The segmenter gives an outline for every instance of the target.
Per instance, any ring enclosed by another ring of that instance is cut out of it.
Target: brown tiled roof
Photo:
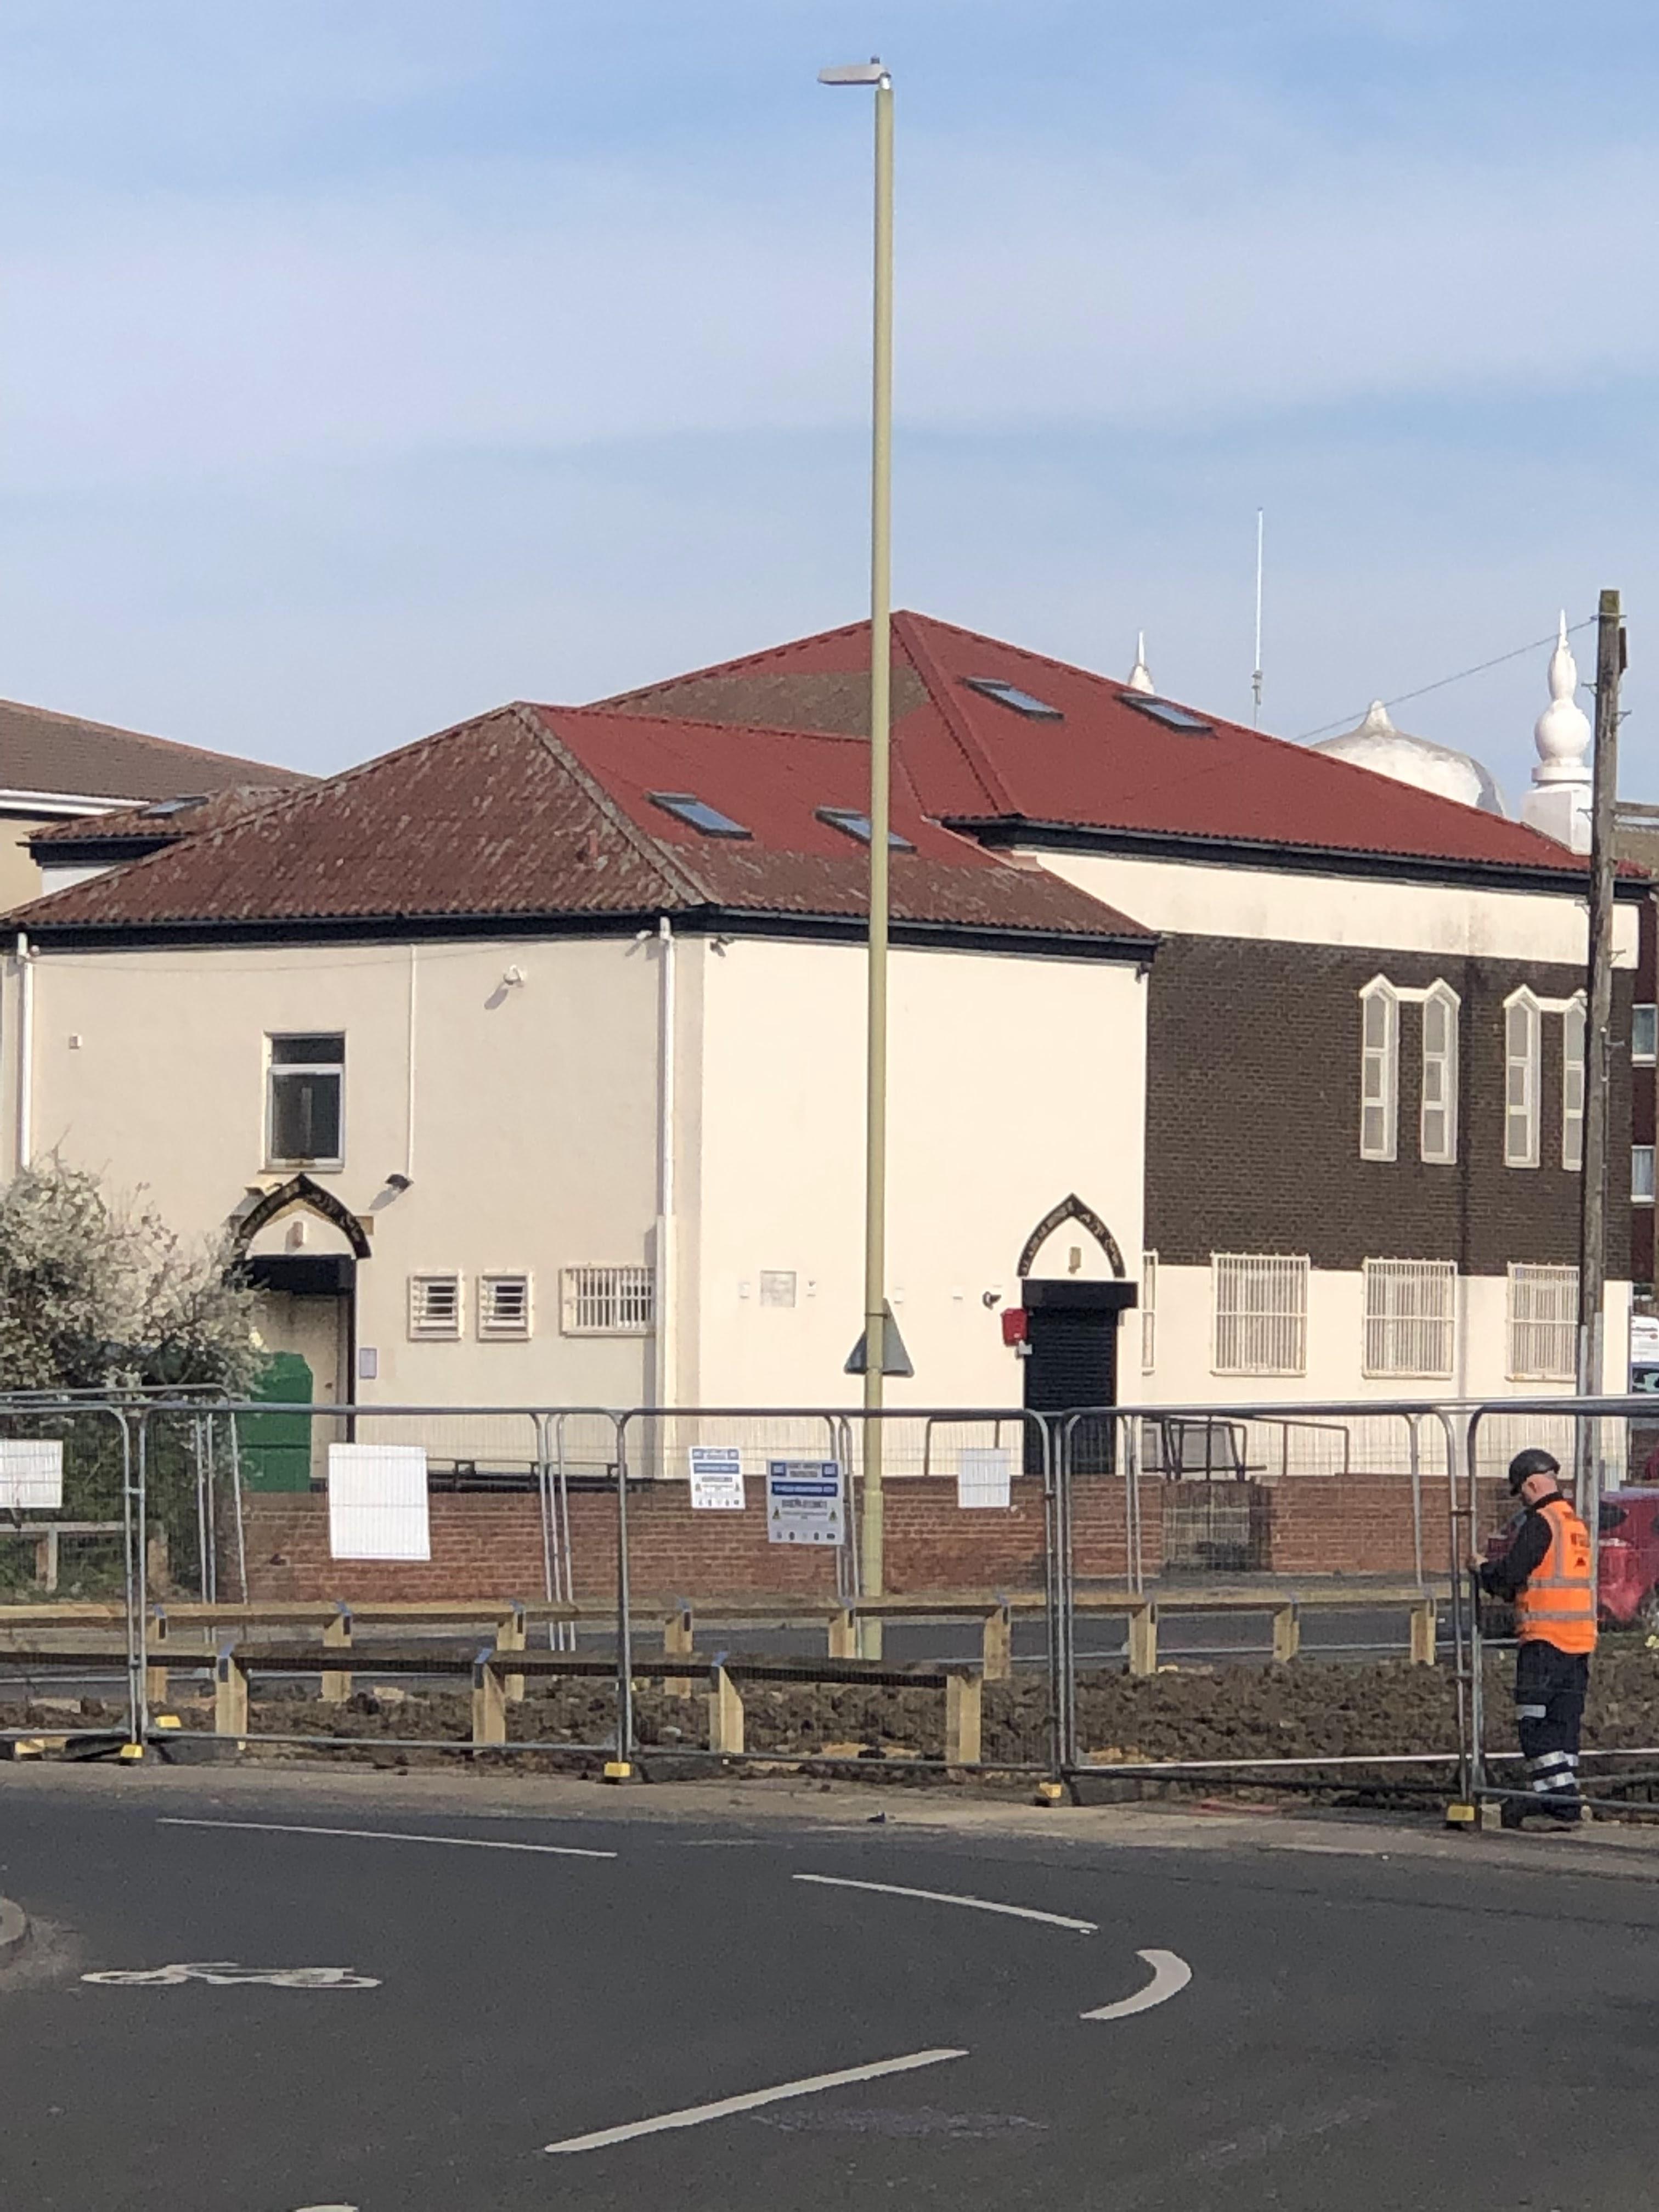
[[[89,848],[105,844],[125,845],[142,841],[158,848],[216,828],[282,795],[283,785],[245,783],[209,794],[173,797],[95,815],[75,817],[46,824],[30,833],[27,842],[40,857],[50,859],[52,848],[63,846]]]
[[[1125,684],[920,614],[900,612],[893,619],[894,766],[931,816],[966,823],[1040,823],[1195,843],[1267,847],[1407,862],[1583,873],[1585,861],[1522,823],[1508,821],[1194,708],[1201,731],[1176,730],[1158,721]],[[763,719],[806,729],[866,731],[869,626],[861,621],[603,702],[620,711],[698,714],[732,724]],[[973,688],[975,678],[1016,686],[1055,710],[1051,719],[1035,719]]]
[[[0,789],[94,799],[158,799],[193,793],[210,793],[255,781],[276,786],[300,786],[313,780],[296,770],[270,766],[15,702],[0,701]]]
[[[868,755],[855,741],[781,731],[756,731],[586,709],[516,706],[497,711],[305,789],[285,793],[163,849],[17,909],[10,923],[40,933],[139,933],[180,928],[530,919],[719,911],[857,922],[867,911],[867,848],[818,817],[819,807],[862,808]],[[1121,943],[1145,957],[1151,933],[1046,872],[1010,863],[927,819],[907,793],[895,794],[894,825],[915,849],[893,855],[894,923]],[[652,802],[651,792],[691,792],[742,822],[753,834],[744,841],[707,838]]]

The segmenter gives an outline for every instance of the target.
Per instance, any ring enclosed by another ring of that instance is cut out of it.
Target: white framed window
[[[1578,1273],[1577,1267],[1511,1263],[1508,1268],[1507,1297],[1508,1375],[1510,1380],[1572,1380],[1577,1368]]]
[[[272,1033],[266,1039],[265,1164],[269,1168],[339,1169],[343,1164],[343,1103],[344,1036],[343,1033]]]
[[[1148,1375],[1155,1370],[1157,1348],[1157,1305],[1158,1256],[1156,1251],[1143,1252],[1139,1299],[1141,1340],[1141,1372]]]
[[[1651,1145],[1633,1146],[1632,1152],[1632,1175],[1631,1194],[1633,1204],[1652,1206],[1655,1201],[1655,1175],[1656,1147]]]
[[[1509,1167],[1537,1167],[1540,1162],[1540,1007],[1533,994],[1523,988],[1505,1001],[1505,1091],[1504,1161]]]
[[[1459,1076],[1459,997],[1448,984],[1437,979],[1425,992],[1422,1007],[1422,1058],[1419,1146],[1421,1160],[1432,1164],[1456,1163]]]
[[[1453,1261],[1367,1259],[1363,1263],[1364,1301],[1364,1371],[1369,1376],[1399,1376],[1449,1378],[1454,1370],[1457,1270]]]
[[[1633,1065],[1653,1066],[1659,1059],[1659,1006],[1650,1004],[1638,1004],[1632,1008],[1631,1055]]]
[[[655,1322],[655,1284],[653,1269],[646,1266],[575,1266],[562,1270],[562,1328],[566,1334],[645,1334],[650,1333]]]
[[[1571,1001],[1563,1012],[1562,1165],[1567,1170],[1577,1172],[1583,1168],[1585,1103],[1586,1009],[1582,995]]]
[[[1379,975],[1361,990],[1362,1040],[1360,1155],[1368,1160],[1393,1161],[1396,1157],[1398,1075],[1399,1000],[1392,984]]]
[[[458,1273],[416,1273],[408,1278],[408,1334],[412,1340],[455,1340],[463,1333],[464,1297],[462,1277]]]
[[[492,1273],[482,1275],[478,1279],[477,1334],[483,1340],[526,1340],[532,1334],[532,1281],[526,1273]]]
[[[1306,1255],[1212,1254],[1212,1370],[1220,1374],[1295,1376],[1306,1372],[1307,1302],[1310,1262]]]

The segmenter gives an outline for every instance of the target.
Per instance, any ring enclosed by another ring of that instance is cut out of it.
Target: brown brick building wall
[[[1583,986],[1583,971],[1564,966],[1234,939],[1166,937],[1152,970],[1149,1019],[1146,1242],[1166,1265],[1207,1265],[1213,1251],[1306,1251],[1315,1268],[1355,1271],[1368,1256],[1451,1259],[1463,1274],[1502,1275],[1510,1262],[1575,1263],[1578,1256],[1579,1176],[1561,1167],[1562,1019],[1542,1018],[1540,1166],[1522,1170],[1504,1164],[1504,999],[1524,984],[1541,998],[1565,1000]],[[1401,1007],[1398,1158],[1392,1163],[1362,1160],[1358,1148],[1362,988],[1377,975],[1412,989],[1443,979],[1461,998],[1458,1161],[1453,1165],[1426,1164],[1417,1156],[1421,1068],[1421,1007]],[[1632,977],[1616,975],[1608,1249],[1616,1271],[1631,1240],[1627,1163],[1632,1139],[1628,1047]]]

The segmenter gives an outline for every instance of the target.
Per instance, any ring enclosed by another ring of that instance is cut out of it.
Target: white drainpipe
[[[19,974],[16,1148],[19,1174],[30,1165],[33,1139],[33,970],[35,957],[25,933],[19,932],[15,941]]]
[[[663,915],[659,921],[659,1074],[658,1110],[658,1186],[659,1212],[656,1226],[655,1403],[667,1405],[676,1388],[675,1340],[675,1163],[676,946],[669,919]]]

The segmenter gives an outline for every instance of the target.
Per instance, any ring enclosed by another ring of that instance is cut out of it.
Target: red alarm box
[[[1000,1315],[1003,1343],[1007,1346],[1015,1347],[1025,1345],[1028,1335],[1028,1314],[1024,1306],[1004,1308]]]

